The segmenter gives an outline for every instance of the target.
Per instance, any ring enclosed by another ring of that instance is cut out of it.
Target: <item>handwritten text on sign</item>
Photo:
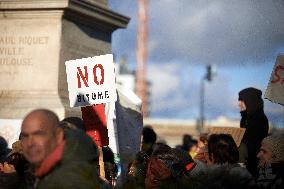
[[[284,55],[279,55],[276,60],[276,62],[274,68],[272,72],[271,77],[266,90],[265,94],[265,98],[269,99],[270,101],[284,105]]]
[[[103,55],[90,58],[86,58],[74,60],[67,61],[65,62],[66,68],[68,86],[70,105],[70,107],[85,106],[94,104],[98,104],[117,101],[116,100],[115,75],[114,69],[113,56],[110,54],[106,55]]]

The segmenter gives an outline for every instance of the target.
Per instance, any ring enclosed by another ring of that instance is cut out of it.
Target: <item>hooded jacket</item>
[[[261,97],[262,93],[260,90],[253,88],[247,88],[239,92],[239,100],[243,100],[246,106],[246,110],[241,112],[241,116],[240,127],[242,128],[246,128],[242,141],[242,143],[246,144],[248,152],[247,168],[251,173],[252,175],[256,176],[257,172],[257,154],[260,148],[262,139],[268,135],[268,128],[269,130],[268,119],[264,113],[263,106],[263,101]]]
[[[64,130],[65,142],[60,145],[45,159],[40,168],[36,170],[35,174],[38,178],[35,185],[35,188],[40,189],[70,189],[74,188],[87,189],[94,189],[105,188],[103,181],[99,177],[95,165],[95,161],[98,160],[98,151],[96,146],[92,139],[88,137],[85,133],[77,130]]]

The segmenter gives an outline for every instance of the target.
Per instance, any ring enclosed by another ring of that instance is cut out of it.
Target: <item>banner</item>
[[[283,105],[284,105],[284,55],[278,55],[278,56],[271,75],[270,80],[267,87],[264,98],[265,98],[275,103],[277,103]]]
[[[209,127],[206,132],[210,135],[211,134],[230,134],[233,138],[238,147],[239,147],[244,134],[246,129],[244,128],[228,127]]]
[[[116,94],[115,81],[115,67],[113,61],[113,57],[110,53],[106,55],[104,55],[86,58],[66,61],[65,63],[66,67],[67,79],[69,95],[70,107],[80,107],[111,102],[115,102],[117,98]]]

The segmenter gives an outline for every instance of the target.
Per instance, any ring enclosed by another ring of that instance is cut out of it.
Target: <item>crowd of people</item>
[[[100,176],[99,155],[100,150],[97,145],[86,133],[82,118],[70,117],[60,121],[55,113],[46,109],[36,109],[27,114],[23,120],[19,140],[14,143],[10,150],[4,138],[0,136],[0,188],[11,189],[59,189],[80,188],[84,189],[115,188],[129,189],[188,188],[201,189],[205,188],[214,189],[240,188],[271,189],[284,189],[284,133],[268,134],[268,120],[264,113],[262,95],[260,90],[253,88],[247,88],[239,92],[239,104],[241,112],[240,127],[246,129],[241,143],[238,147],[231,134],[217,134],[203,133],[196,139],[189,134],[183,135],[183,143],[172,148],[164,142],[157,142],[157,135],[151,126],[144,126],[141,136],[141,147],[135,158],[129,164],[125,178],[120,184],[115,182],[118,175],[119,169],[114,160],[112,149],[106,146],[102,148],[105,177]]]

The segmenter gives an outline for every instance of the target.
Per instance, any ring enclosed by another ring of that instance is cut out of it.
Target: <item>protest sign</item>
[[[126,177],[128,169],[129,164],[135,159],[136,155],[140,150],[141,136],[143,128],[143,118],[141,109],[142,105],[141,99],[131,90],[125,86],[120,84],[116,84],[117,94],[117,101],[114,103],[106,103],[106,114],[108,131],[109,141],[109,146],[112,150],[114,154],[115,159],[115,163],[120,167],[118,178],[118,182],[122,182]]]
[[[81,59],[71,60],[65,62],[66,68],[68,87],[70,104],[70,107],[84,106],[88,106],[94,104],[98,104],[111,102],[115,102],[117,97],[116,93],[115,82],[115,69],[113,61],[113,57],[110,53],[106,55],[104,55],[86,58]]]
[[[265,98],[275,103],[277,103],[283,105],[284,105],[284,55],[279,55],[276,60],[270,79],[270,80],[267,87],[264,98]]]
[[[207,127],[207,132],[209,135],[212,134],[230,134],[233,138],[238,147],[239,147],[242,139],[245,132],[245,128],[229,127],[209,127],[208,129]]]

